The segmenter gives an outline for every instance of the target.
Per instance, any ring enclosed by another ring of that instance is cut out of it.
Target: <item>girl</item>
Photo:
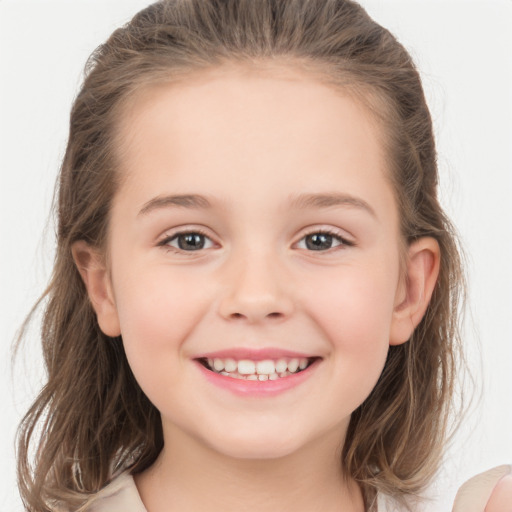
[[[351,1],[171,0],[152,5],[119,30],[92,56],[86,79],[73,107],[69,140],[60,175],[58,251],[45,314],[43,336],[48,382],[19,429],[19,485],[27,510],[235,510],[390,510],[409,506],[435,473],[445,438],[456,370],[458,301],[463,281],[453,232],[437,201],[437,175],[431,123],[416,69],[402,46]],[[27,453],[36,428],[41,428],[33,470]],[[502,483],[491,499],[498,503],[507,491]],[[493,485],[508,471],[504,467],[491,476]]]

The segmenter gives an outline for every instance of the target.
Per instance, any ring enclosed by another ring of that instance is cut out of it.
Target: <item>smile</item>
[[[301,372],[308,368],[318,358],[314,357],[308,358],[302,357],[300,358],[287,358],[256,360],[246,359],[237,360],[233,358],[201,358],[198,360],[204,367],[213,372],[223,376],[238,379],[252,381],[275,381]]]
[[[231,347],[233,348],[206,353],[197,354],[193,361],[205,380],[216,387],[245,398],[253,397],[258,399],[276,396],[300,386],[305,382],[310,380],[317,370],[324,358],[317,355],[313,356],[305,353],[270,347],[257,349],[242,347]]]

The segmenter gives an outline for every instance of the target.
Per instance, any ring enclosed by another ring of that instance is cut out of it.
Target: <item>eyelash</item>
[[[201,248],[194,250],[187,250],[169,245],[172,241],[177,240],[180,236],[191,235],[198,235],[206,239],[210,240],[213,245],[214,243],[211,239],[203,230],[196,228],[189,230],[180,231],[166,237],[161,241],[157,245],[165,248],[173,252],[182,254],[185,253],[189,253],[198,252],[208,248],[201,247]],[[309,250],[309,252],[328,252],[339,247],[353,247],[355,243],[341,236],[333,230],[325,229],[317,229],[319,230],[314,230],[302,236],[298,243],[302,242],[304,240],[309,236],[316,235],[325,235],[340,243],[337,245],[324,250]]]
[[[193,228],[195,229],[179,231],[171,235],[167,236],[157,244],[157,245],[165,248],[170,251],[181,254],[186,253],[198,252],[204,248],[202,248],[195,251],[189,251],[168,245],[174,240],[177,240],[180,236],[191,235],[200,235],[206,239],[211,240],[207,233],[199,228]]]
[[[299,243],[306,239],[308,236],[317,235],[326,235],[339,242],[339,245],[331,247],[326,250],[320,250],[316,251],[311,249],[309,252],[329,252],[333,249],[348,247],[352,247],[355,245],[353,241],[348,240],[340,235],[339,233],[334,230],[324,229],[318,229],[305,234],[299,241]]]

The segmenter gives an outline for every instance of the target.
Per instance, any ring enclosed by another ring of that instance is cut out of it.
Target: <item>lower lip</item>
[[[279,378],[275,380],[258,381],[252,380],[238,379],[231,377],[225,376],[209,370],[199,362],[195,361],[205,378],[214,385],[227,390],[237,395],[247,397],[270,397],[278,395],[298,386],[307,380],[314,372],[320,361],[316,360],[306,369],[286,377]]]

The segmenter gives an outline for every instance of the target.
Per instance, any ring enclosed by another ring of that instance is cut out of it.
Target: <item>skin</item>
[[[439,270],[439,247],[433,239],[423,238],[407,248],[406,268],[400,269],[401,246],[397,207],[387,173],[379,129],[369,113],[354,100],[298,70],[227,66],[192,77],[184,83],[155,86],[136,97],[119,124],[121,185],[114,199],[109,232],[108,257],[80,241],[72,249],[103,331],[110,336],[122,335],[127,358],[141,387],[162,414],[165,448],[154,465],[135,479],[147,512],[214,510],[333,511],[362,512],[364,508],[359,487],[340,468],[340,454],[350,416],[369,394],[382,371],[389,345],[406,342],[426,310]],[[292,349],[322,358],[306,382],[274,397],[242,397],[209,384],[193,359],[203,352],[238,347]],[[206,236],[204,250],[180,251],[176,232],[193,233],[199,229]],[[175,206],[159,199],[178,194],[197,194],[208,198],[210,207]],[[337,194],[345,199],[333,205],[293,203],[303,194]],[[306,237],[327,230],[334,234],[332,246],[320,251],[309,250]]]
[[[500,480],[494,489],[485,509],[485,512],[512,512],[512,474],[509,474]]]

